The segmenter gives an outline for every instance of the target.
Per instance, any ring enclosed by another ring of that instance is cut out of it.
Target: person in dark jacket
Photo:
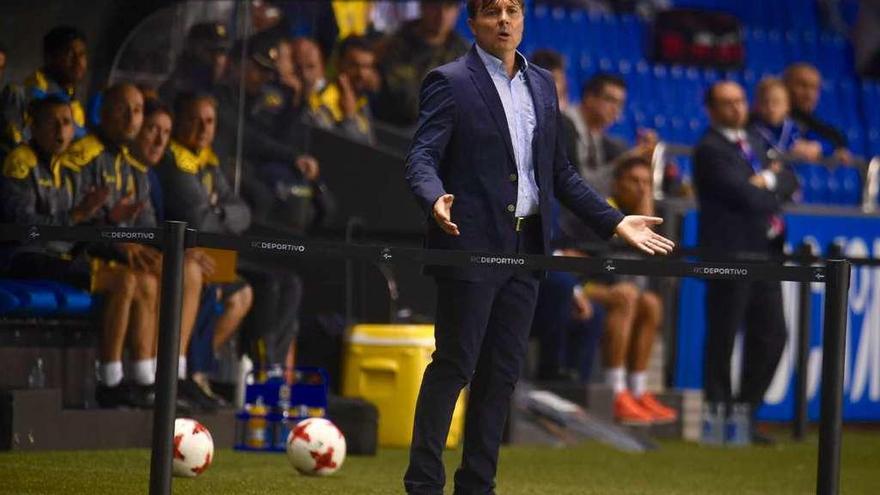
[[[699,245],[712,258],[729,258],[738,254],[768,257],[783,234],[781,207],[797,189],[797,181],[793,174],[776,163],[767,164],[760,139],[746,131],[747,105],[743,89],[736,82],[720,81],[706,92],[705,104],[712,124],[694,149],[694,177],[700,209],[699,222]],[[761,403],[785,345],[786,336],[780,281],[757,281],[709,280],[707,284],[706,304],[707,324],[704,388],[709,407],[736,402],[747,403],[754,412]],[[741,325],[745,326],[742,387],[738,397],[734,397],[731,390],[730,363],[735,337]],[[761,434],[753,432],[754,441],[766,440]]]

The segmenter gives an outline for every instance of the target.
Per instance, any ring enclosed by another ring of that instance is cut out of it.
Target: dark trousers
[[[764,395],[773,377],[787,340],[780,281],[757,281],[749,282],[718,280],[707,281],[706,305],[707,329],[704,368],[704,384],[706,400],[710,402],[745,402],[757,406],[761,404]],[[742,327],[744,332],[743,372],[739,397],[733,397],[731,390],[731,356],[737,331]]]
[[[493,493],[499,450],[514,388],[520,374],[526,354],[528,337],[537,297],[538,279],[534,274],[502,270],[485,280],[476,282],[437,277],[437,315],[435,327],[436,349],[424,375],[416,407],[409,466],[404,477],[404,485],[409,494],[443,494],[445,475],[441,455],[444,448],[456,399],[463,388],[470,383],[469,401],[466,414],[462,462],[455,475],[455,494],[482,494]],[[521,235],[520,252],[539,252],[540,229],[536,235]]]
[[[302,281],[296,273],[275,268],[270,265],[264,265],[248,260],[239,260],[238,268],[243,277],[251,284],[254,296],[253,305],[242,326],[244,345],[258,369],[278,364],[283,366],[290,345],[295,339],[299,330],[299,313],[302,296]]]
[[[582,381],[587,382],[591,376],[593,359],[602,333],[602,324],[604,317],[604,310],[599,304],[593,305],[594,315],[584,322],[572,318],[572,290],[579,282],[575,275],[567,272],[550,272],[545,279],[541,281],[531,333],[539,338],[540,352],[538,366],[538,379],[547,380],[559,379],[562,371],[576,371]]]

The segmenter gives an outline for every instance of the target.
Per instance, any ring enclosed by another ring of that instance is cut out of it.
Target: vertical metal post
[[[164,223],[163,242],[163,256],[160,305],[159,310],[159,334],[157,364],[156,397],[153,419],[152,449],[149,491],[150,495],[169,495],[171,491],[173,432],[175,416],[175,398],[177,393],[178,361],[183,285],[183,262],[184,256],[185,222],[168,221]]]
[[[808,422],[807,382],[808,378],[808,361],[811,320],[811,282],[801,282],[799,286],[798,335],[796,361],[796,375],[794,405],[793,438],[801,442],[804,438]],[[804,258],[803,265],[809,266],[809,257],[812,253],[809,244],[803,243],[800,249],[800,253]]]
[[[842,408],[847,315],[848,311],[848,293],[850,278],[850,262],[843,260],[829,260],[826,265],[826,282],[822,377],[820,428],[817,485],[816,493],[820,495],[837,495],[839,491],[840,456],[842,427]]]

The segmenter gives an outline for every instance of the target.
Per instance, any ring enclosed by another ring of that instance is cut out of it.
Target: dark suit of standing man
[[[428,222],[426,247],[436,249],[473,250],[505,254],[548,253],[550,200],[554,195],[606,238],[616,233],[647,253],[667,253],[673,243],[649,230],[662,219],[636,216],[624,217],[584,183],[566,157],[552,74],[529,64],[516,50],[523,33],[522,0],[468,0],[468,21],[477,43],[465,56],[428,74],[421,90],[419,122],[407,160],[406,178],[418,201],[433,220]],[[446,480],[441,458],[456,398],[463,387],[470,384],[462,462],[455,476],[455,494],[493,493],[499,447],[512,393],[522,365],[539,283],[535,275],[498,267],[482,266],[471,268],[427,268],[437,281],[436,350],[424,376],[416,408],[410,463],[403,482],[408,493],[441,494]]]
[[[715,84],[707,92],[706,105],[712,124],[694,150],[695,178],[700,210],[699,223],[699,240],[701,248],[727,258],[737,253],[765,256],[771,254],[782,235],[780,208],[798,187],[793,174],[776,164],[766,168],[759,141],[746,132],[747,106],[743,89],[734,82],[724,81]],[[711,405],[741,402],[750,404],[753,411],[759,406],[771,381],[785,345],[786,337],[780,281],[751,281],[712,280],[707,283],[706,305],[707,327],[704,381],[706,400]],[[745,324],[742,387],[738,398],[732,397],[730,361],[736,333]],[[753,440],[760,441],[766,438],[753,432]]]

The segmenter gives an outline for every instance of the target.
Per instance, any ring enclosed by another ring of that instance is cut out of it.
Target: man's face
[[[759,96],[756,111],[766,123],[775,126],[781,125],[789,113],[789,101],[787,92],[782,86],[776,85],[768,88]]]
[[[85,43],[81,40],[75,38],[66,48],[55,54],[47,61],[50,69],[58,75],[61,79],[60,83],[73,85],[77,84],[83,80],[86,74],[87,68],[87,49]]]
[[[652,180],[650,168],[646,165],[638,165],[632,167],[614,182],[614,197],[622,209],[629,211],[636,211],[650,193]]]
[[[178,116],[178,123],[175,134],[175,139],[183,145],[191,150],[198,151],[210,147],[213,142],[216,128],[216,112],[213,104],[208,100],[200,99],[191,104],[182,115]]]
[[[323,61],[322,60],[320,50],[316,44],[309,40],[300,40],[293,46],[293,60],[297,76],[302,80],[306,88],[310,90],[316,87],[317,83],[325,77]]]
[[[367,93],[371,90],[370,83],[375,77],[375,55],[370,51],[363,50],[356,48],[351,48],[342,59],[340,65],[340,73],[347,75],[356,93],[361,94]]]
[[[243,82],[244,83],[246,92],[251,95],[257,94],[273,77],[273,71],[252,60],[248,59],[245,63],[245,66]]]
[[[505,56],[515,52],[522,39],[524,24],[524,15],[521,4],[514,0],[483,0],[474,18],[468,19],[468,24],[475,37],[477,44],[484,50],[500,59],[504,60]]]
[[[821,81],[821,77],[818,72],[810,68],[803,67],[795,70],[787,82],[788,90],[791,97],[791,103],[794,108],[806,113],[812,113],[818,105],[820,95]]]
[[[460,13],[460,5],[456,2],[423,1],[421,4],[421,26],[427,36],[432,37],[438,37],[445,40],[455,27]]]
[[[74,132],[74,126],[71,108],[66,104],[58,104],[42,110],[35,118],[32,127],[32,137],[35,144],[41,151],[51,156],[57,155],[66,150],[73,138]]]
[[[589,94],[582,100],[582,108],[587,118],[588,122],[604,130],[613,125],[620,117],[626,101],[626,90],[619,86],[611,84],[605,84],[598,94]]]
[[[101,129],[106,137],[116,144],[125,144],[134,140],[140,131],[143,121],[143,97],[140,91],[134,86],[126,86],[110,95],[104,102],[101,117]]]
[[[712,123],[718,126],[729,128],[738,129],[744,128],[747,121],[747,104],[744,92],[742,88],[739,84],[731,82],[724,82],[717,85],[714,90],[714,94],[709,109],[709,115]]]
[[[172,122],[170,116],[163,112],[156,112],[146,119],[135,141],[135,145],[138,156],[144,160],[148,165],[153,166],[159,162],[166,148],[169,141],[172,126]]]

